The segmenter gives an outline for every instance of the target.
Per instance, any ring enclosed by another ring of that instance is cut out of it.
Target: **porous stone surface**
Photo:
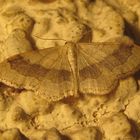
[[[84,95],[81,97],[65,99],[57,102],[48,103],[48,101],[39,97],[32,91],[14,89],[8,85],[0,84],[0,140],[67,140],[130,140],[136,140],[140,139],[140,111],[139,107],[140,103],[140,93],[139,89],[140,85],[140,78],[133,75],[121,80],[117,88],[109,94],[100,96],[92,95]],[[0,62],[14,55],[35,49],[41,49],[64,45],[66,42],[71,41],[76,43],[83,42],[87,43],[90,42],[101,42],[109,40],[115,37],[122,37],[126,35],[130,36],[136,43],[140,43],[138,36],[140,33],[140,0],[59,0],[23,0],[22,2],[17,0],[0,0]]]

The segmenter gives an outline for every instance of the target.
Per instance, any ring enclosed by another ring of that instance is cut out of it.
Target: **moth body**
[[[66,46],[64,47],[67,47],[67,53],[70,66],[73,74],[75,86],[75,92],[76,94],[74,95],[79,95],[77,94],[78,88],[77,73],[78,72],[77,65],[77,47],[78,47],[75,43],[71,42],[66,43]]]
[[[69,62],[72,70],[74,72],[76,72],[77,64],[77,50],[76,52],[77,48],[76,44],[69,42],[66,44],[67,49],[67,53]]]

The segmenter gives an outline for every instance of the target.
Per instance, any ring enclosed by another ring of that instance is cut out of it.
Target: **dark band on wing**
[[[123,65],[126,61],[127,63],[128,58],[132,55],[132,45],[128,46],[129,45],[122,45],[124,46],[120,46],[118,50],[116,50],[111,54],[104,59],[104,60],[99,63],[99,65],[102,65],[108,69],[112,71],[112,70],[118,66]]]
[[[82,78],[81,80],[84,80],[88,78],[97,79],[101,74],[100,69],[99,71],[98,67],[94,64],[87,66],[79,71],[79,75],[81,79]]]
[[[101,67],[103,66],[111,71],[115,68],[120,65],[123,65],[128,59],[132,54],[132,47],[134,46],[130,45],[129,46],[127,45],[123,45],[121,46],[111,54],[107,56],[104,60],[96,64],[93,64],[85,67],[79,71],[79,75],[81,79],[82,77],[82,80],[84,80],[88,78],[96,79],[100,76],[102,72],[97,66],[97,64],[100,68]]]
[[[51,69],[46,69],[46,68],[38,64],[32,64],[27,60],[23,59],[25,58],[19,55],[16,56],[11,58],[7,60],[10,65],[11,69],[15,70],[22,75],[29,77],[33,77],[39,80],[41,80],[45,78],[46,77],[48,81],[49,80],[50,80],[54,83],[58,83],[57,79],[56,81],[55,79],[56,79],[55,75],[56,75],[59,81],[59,82],[70,81],[71,81],[71,73],[69,71],[65,70],[60,70],[49,68]],[[52,73],[47,77],[45,76],[50,72]]]
[[[120,46],[120,48],[112,54],[115,58],[119,60],[121,64],[124,64],[132,54],[132,50],[133,46],[131,45],[127,46],[129,45],[122,45],[124,46]]]

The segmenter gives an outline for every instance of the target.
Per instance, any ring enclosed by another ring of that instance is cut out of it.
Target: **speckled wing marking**
[[[123,78],[133,73],[140,68],[140,47],[137,46],[131,41],[127,38],[121,38],[123,39],[117,38],[119,39],[115,41],[119,43],[103,43],[83,44],[79,44],[78,53],[78,69],[79,73],[78,74],[79,88],[80,92],[85,93],[100,95],[106,94],[110,92],[117,86],[119,79]]]
[[[65,96],[69,96],[75,94],[74,92],[74,88],[73,75],[71,71],[71,68],[68,60],[67,53],[67,48],[65,47],[55,47],[53,48],[49,48],[37,51],[32,51],[25,53],[17,55],[8,59],[0,64],[0,81],[1,81],[9,85],[19,88],[24,88],[24,89],[36,91],[39,95],[45,98],[49,101],[54,101],[59,100],[65,97]]]

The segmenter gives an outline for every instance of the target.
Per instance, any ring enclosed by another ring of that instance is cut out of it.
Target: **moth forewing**
[[[2,67],[0,71],[0,81],[5,83],[16,87],[17,88],[24,88],[27,90],[31,90],[35,91],[35,93],[41,97],[45,98],[49,101],[54,101],[59,100],[65,97],[73,95],[75,90],[73,76],[69,62],[68,57],[66,52],[67,52],[66,48],[63,47],[63,54],[60,55],[60,51],[58,51],[57,46],[56,48],[52,48],[50,52],[50,48],[36,51],[32,51],[17,55],[6,60],[1,63],[0,62],[0,67]],[[35,61],[31,60],[33,59],[37,61]]]
[[[83,44],[79,45],[78,63],[79,77],[79,88],[81,92],[87,94],[87,93],[92,94],[98,95],[107,94],[109,93],[116,87],[119,80],[133,73],[140,68],[140,48],[135,46],[133,42],[130,39],[126,38],[118,38],[114,40],[118,41],[116,42],[112,41],[112,42],[99,43]]]

